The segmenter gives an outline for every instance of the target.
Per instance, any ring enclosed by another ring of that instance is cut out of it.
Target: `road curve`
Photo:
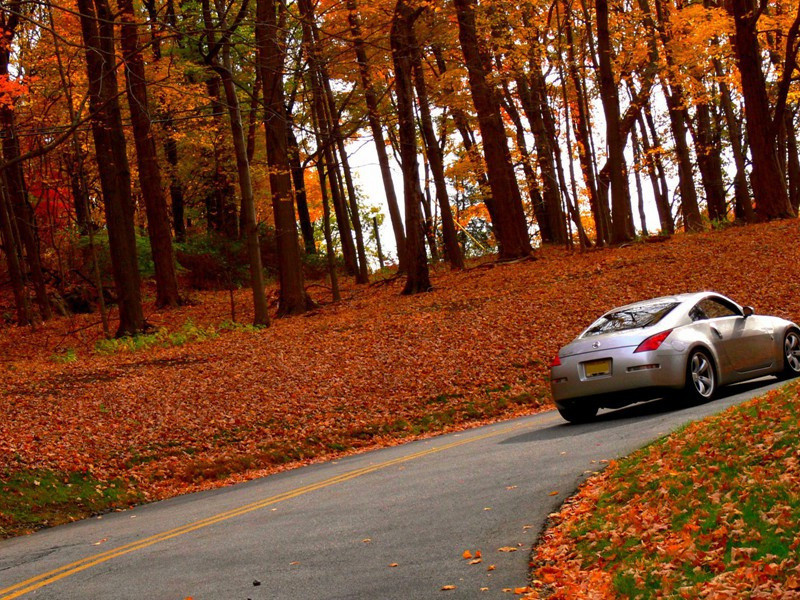
[[[95,599],[313,599],[364,598],[385,599],[509,597],[503,590],[526,585],[529,550],[546,518],[588,473],[687,422],[712,414],[780,385],[774,378],[768,378],[723,390],[721,399],[677,411],[663,400],[601,413],[595,423],[569,426],[553,411],[305,467],[222,489],[188,495],[0,542],[0,598]],[[465,550],[481,552],[481,562],[474,564],[461,557]]]

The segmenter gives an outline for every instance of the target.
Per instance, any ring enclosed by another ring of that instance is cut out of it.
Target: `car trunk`
[[[591,353],[597,353],[617,348],[628,347],[636,347],[652,333],[646,327],[624,332],[614,332],[605,334],[589,336],[585,338],[577,338],[564,347],[559,354],[561,357],[565,357]]]

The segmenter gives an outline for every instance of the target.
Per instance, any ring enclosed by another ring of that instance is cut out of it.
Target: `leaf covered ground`
[[[618,462],[612,461],[603,473],[588,480],[557,514],[551,515],[552,524],[533,553],[535,597],[576,600],[583,598],[650,598],[781,599],[800,598],[800,383],[794,383],[703,421],[696,422]]]
[[[155,342],[115,348],[97,344],[101,336],[96,314],[57,320],[35,329],[10,327],[0,330],[0,534],[9,535],[99,510],[98,504],[67,503],[72,509],[54,517],[16,481],[48,478],[54,496],[77,495],[70,480],[77,472],[109,506],[161,498],[250,478],[313,460],[550,408],[547,364],[556,350],[606,309],[634,300],[665,294],[712,289],[754,306],[760,312],[800,319],[800,265],[795,253],[800,241],[800,222],[793,220],[626,246],[580,253],[557,249],[543,250],[537,260],[505,265],[482,264],[463,272],[435,271],[432,293],[401,297],[402,280],[345,289],[342,303],[326,304],[326,288],[314,285],[309,290],[323,307],[307,316],[276,320],[270,329],[222,326],[231,317],[227,292],[195,295],[193,305],[160,313],[150,305],[146,318],[160,331]],[[248,293],[236,293],[237,318],[248,323]]]

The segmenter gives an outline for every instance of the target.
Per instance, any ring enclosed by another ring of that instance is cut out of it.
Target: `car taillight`
[[[653,351],[658,349],[672,331],[672,328],[649,337],[642,342],[636,349],[634,353]]]
[[[561,364],[560,358],[558,353],[557,352],[551,361],[551,362],[549,366],[552,368],[558,366],[562,365]]]

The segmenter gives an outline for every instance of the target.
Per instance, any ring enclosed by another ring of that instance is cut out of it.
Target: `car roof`
[[[683,293],[674,295],[658,297],[639,301],[615,308],[608,312],[621,310],[645,305],[671,302],[684,303],[694,303],[708,296],[720,296],[724,298],[726,297],[713,291],[701,291],[703,292]]]

